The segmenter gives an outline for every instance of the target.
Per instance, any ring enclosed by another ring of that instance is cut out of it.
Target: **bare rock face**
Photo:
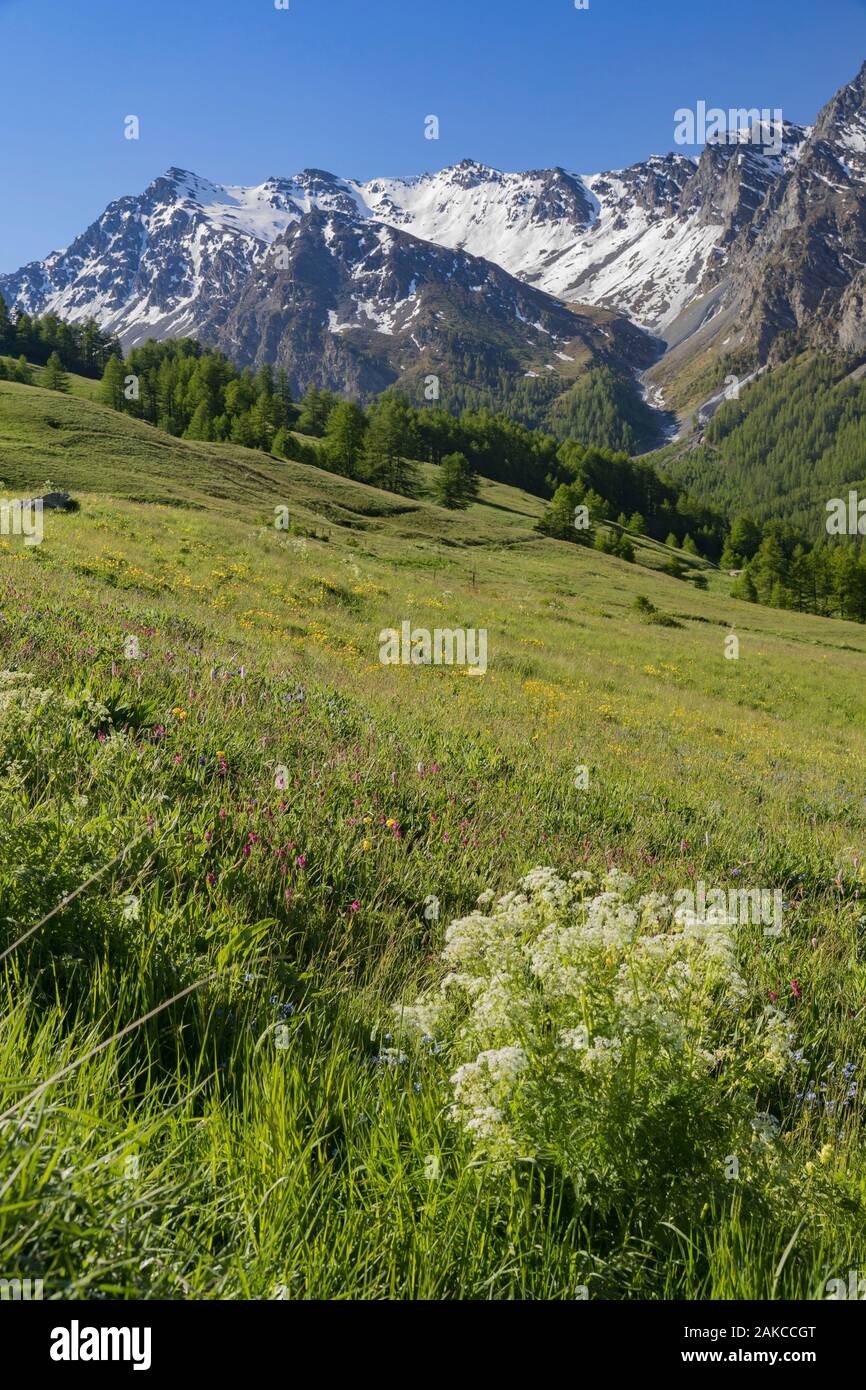
[[[430,373],[441,379],[483,379],[502,373],[518,378],[579,356],[624,372],[649,365],[658,350],[653,338],[612,315],[589,317],[507,274],[493,263],[424,242],[402,231],[342,213],[316,210],[292,225],[250,276],[234,307],[203,322],[199,334],[239,363],[255,366],[267,361],[284,368],[295,391],[311,381],[328,389],[347,390],[364,400],[395,382]]]
[[[750,349],[758,364],[778,361],[804,346],[856,349],[864,345],[862,285],[866,253],[866,68],[822,110],[814,127],[805,135],[783,176],[768,186],[759,205],[730,243],[726,289],[717,307],[720,331],[730,336],[732,321],[737,325],[727,344]],[[701,348],[705,348],[713,338],[712,323],[702,334]]]

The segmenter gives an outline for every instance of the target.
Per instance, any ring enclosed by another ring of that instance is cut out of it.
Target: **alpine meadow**
[[[815,1323],[812,1309],[712,1312],[714,1305],[809,1304],[866,1298],[866,586],[866,72],[851,74],[854,36],[821,46],[818,12],[805,5],[759,84],[726,38],[720,67],[661,53],[654,121],[644,131],[636,92],[624,166],[584,175],[565,168],[620,163],[621,127],[566,122],[572,94],[490,125],[491,76],[467,97],[445,75],[462,23],[451,0],[425,86],[422,23],[384,0],[364,22],[336,3],[356,52],[329,47],[330,6],[216,3],[206,25],[221,57],[191,56],[197,82],[224,82],[238,29],[232,110],[185,101],[181,73],[151,60],[176,18],[159,0],[136,73],[126,17],[112,37],[105,0],[94,0],[82,36],[54,0],[41,18],[12,4],[0,17],[9,59],[50,31],[43,74],[86,99],[62,148],[83,188],[66,208],[61,160],[39,122],[31,137],[41,193],[12,153],[0,156],[12,231],[0,254],[0,1297],[67,1305],[80,1321],[147,1324],[147,1352],[112,1352],[54,1309],[56,1347],[36,1344],[37,1363],[107,1359],[159,1364],[159,1303],[439,1301],[682,1305],[667,1339],[728,1322],[726,1359],[759,1359],[741,1324]],[[631,35],[618,56],[605,6],[561,4],[552,19],[484,2],[467,24],[496,26],[493,53],[539,62],[597,64],[626,83],[650,41],[636,2],[615,6]],[[305,69],[300,88],[318,124],[271,132],[268,84],[301,53],[350,85],[325,94]],[[395,83],[353,128],[355,81],[374,49]],[[709,20],[664,0],[668,41],[713,48]],[[791,54],[814,41],[825,103],[817,116]],[[517,173],[451,154],[453,139],[491,154],[511,138]],[[122,70],[108,91],[90,94],[83,43]],[[360,177],[279,163],[303,148]],[[803,1333],[766,1356],[809,1360]]]

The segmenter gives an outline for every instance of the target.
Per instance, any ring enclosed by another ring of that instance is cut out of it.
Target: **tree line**
[[[0,295],[0,353],[18,359],[0,373],[27,384],[32,382],[31,360],[45,365],[39,384],[61,391],[70,389],[67,369],[101,377],[101,399],[108,405],[180,438],[234,443],[326,469],[413,497],[421,489],[416,459],[437,465],[434,499],[451,508],[466,508],[478,495],[480,475],[550,499],[538,528],[542,533],[633,559],[632,536],[649,536],[689,555],[704,557],[735,573],[734,597],[771,606],[866,621],[866,550],[855,541],[829,544],[776,519],[765,523],[743,515],[730,524],[722,510],[695,499],[645,459],[632,459],[627,453],[558,438],[486,409],[464,409],[458,417],[434,405],[418,408],[393,387],[366,408],[311,385],[299,402],[293,401],[285,371],[238,369],[226,358],[191,339],[149,341],[123,358],[119,343],[92,323],[70,326],[51,315],[10,317]],[[826,418],[811,426],[826,443]],[[669,572],[683,573],[675,558]]]
[[[735,515],[740,510],[763,521],[776,520],[798,528],[815,540],[824,527],[824,503],[849,482],[862,480],[866,474],[866,380],[858,369],[863,366],[863,356],[807,352],[743,385],[737,398],[726,401],[707,424],[698,447],[668,446],[656,461],[684,485]],[[749,367],[725,363],[729,370],[745,374]]]
[[[647,536],[694,555],[717,561],[723,552],[729,522],[721,511],[695,500],[654,469],[650,462],[568,440],[558,449],[558,465],[568,479],[558,485],[538,528],[545,534],[580,544],[594,543],[630,559],[628,534]],[[596,529],[603,523],[614,523],[617,529],[613,537]]]
[[[92,318],[79,324],[68,324],[51,313],[33,317],[21,311],[13,318],[9,313],[5,300],[0,293],[0,355],[17,358],[16,367],[20,367],[22,357],[25,364],[46,365],[54,354],[58,357],[62,368],[80,375],[96,379],[101,377],[108,359],[120,356],[121,350],[116,336],[105,333]],[[7,367],[3,372],[14,380],[18,379]]]
[[[320,466],[412,497],[420,488],[416,459],[439,465],[438,488],[447,505],[467,505],[477,493],[478,474],[548,498],[560,482],[573,482],[578,476],[603,499],[611,514],[642,512],[648,534],[691,536],[704,554],[720,554],[726,525],[721,515],[684,496],[676,486],[659,478],[650,466],[632,462],[626,454],[565,441],[487,409],[465,409],[457,416],[433,404],[419,408],[393,387],[366,408],[311,385],[299,403],[292,400],[285,372],[266,365],[255,371],[235,368],[222,354],[205,349],[192,339],[149,342],[131,351],[125,361],[110,358],[103,377],[104,402],[184,438],[229,442]]]
[[[762,524],[744,515],[733,523],[722,558],[723,567],[739,571],[732,593],[735,597],[773,607],[849,619],[860,622],[866,621],[866,551],[855,538],[837,539],[831,543],[826,536],[815,542],[797,529],[776,521]]]

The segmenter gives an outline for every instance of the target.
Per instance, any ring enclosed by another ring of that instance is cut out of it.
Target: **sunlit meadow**
[[[462,517],[246,451],[171,443],[156,476],[137,426],[126,477],[119,453],[76,445],[51,460],[52,477],[75,492],[80,511],[47,517],[44,545],[0,544],[0,873],[2,990],[0,1269],[44,1280],[46,1297],[199,1298],[823,1298],[827,1280],[862,1265],[866,1180],[859,1095],[866,977],[863,834],[866,817],[866,635],[861,627],[736,603],[718,574],[705,593],[653,570],[536,536],[539,502],[491,484]],[[783,890],[784,932],[738,931],[729,963],[737,998],[702,967],[674,1033],[615,1076],[588,1128],[579,1071],[547,1068],[546,1029],[554,1016],[573,1031],[584,993],[612,1026],[618,951],[634,953],[634,937],[615,933],[556,1007],[539,991],[528,1042],[506,1029],[473,1033],[471,998],[437,1013],[433,1033],[405,1027],[404,1006],[436,996],[447,970],[448,924],[509,893],[540,866],[564,881],[586,873],[588,895],[623,874],[625,904],[707,883]],[[382,666],[378,633],[401,622],[488,630],[489,671],[475,679],[458,668]],[[525,1045],[531,1058],[532,1106],[519,1112],[497,1091],[510,1142],[488,1145],[466,1108],[467,1067],[480,1052]],[[42,481],[10,426],[9,487]],[[648,623],[634,601],[645,594],[673,624]],[[760,1035],[769,1016],[777,1033],[771,1068]],[[288,506],[291,530],[275,529],[277,507]],[[739,660],[724,656],[731,631],[740,638]]]

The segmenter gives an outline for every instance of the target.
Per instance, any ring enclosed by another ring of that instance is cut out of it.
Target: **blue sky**
[[[288,11],[276,11],[273,0],[78,0],[0,0],[0,44],[5,120],[0,155],[0,272],[64,246],[116,196],[138,192],[173,163],[221,182],[258,183],[268,176],[315,166],[353,177],[419,173],[469,156],[505,169],[562,165],[582,173],[617,167],[673,148],[673,111],[703,99],[713,106],[781,107],[787,118],[805,122],[866,60],[865,0],[753,0],[725,6],[694,0],[590,0],[589,11],[576,11],[573,0],[291,0]],[[123,139],[123,119],[133,113],[141,119],[140,141]],[[424,140],[424,117],[433,113],[440,119],[440,140]]]

